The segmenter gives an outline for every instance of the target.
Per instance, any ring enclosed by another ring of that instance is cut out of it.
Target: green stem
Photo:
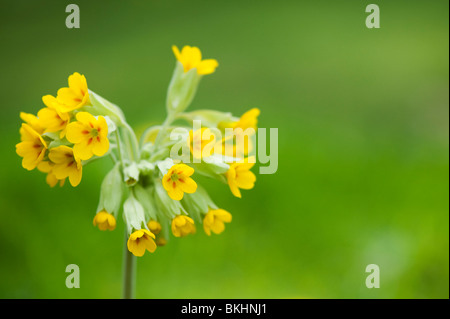
[[[135,134],[133,130],[129,125],[127,122],[123,122],[123,125],[127,132],[128,138],[128,139],[131,143],[131,148],[133,152],[133,156],[136,162],[140,157],[139,146],[136,135]]]
[[[128,249],[127,244],[128,236],[125,230],[125,240],[123,256],[123,293],[122,295],[123,299],[135,299],[135,290],[136,268],[136,258]]]
[[[117,147],[119,155],[119,158],[122,169],[124,168],[123,163],[124,163],[123,158],[121,147],[121,144],[120,137],[117,129],[115,132],[115,134],[117,142]]]
[[[157,151],[157,147],[158,147],[161,141],[165,134],[165,132],[167,128],[172,122],[174,120],[174,116],[173,114],[169,114],[166,118],[164,122],[161,127],[160,131],[159,131],[154,144],[154,148],[155,152]]]

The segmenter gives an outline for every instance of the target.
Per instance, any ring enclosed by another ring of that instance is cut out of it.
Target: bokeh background
[[[19,139],[20,111],[35,113],[42,107],[41,95],[55,94],[58,88],[66,85],[68,76],[76,71],[85,74],[90,88],[123,108],[129,122],[139,133],[146,125],[164,120],[166,91],[175,63],[170,45],[199,45],[206,58],[215,58],[221,63],[216,72],[203,80],[191,109],[208,108],[240,114],[253,106],[262,109],[259,126],[279,129],[279,169],[275,175],[259,175],[255,189],[243,192],[243,199],[234,198],[227,187],[201,178],[219,206],[233,213],[233,221],[222,235],[208,237],[200,230],[195,236],[170,240],[169,244],[138,260],[137,298],[449,298],[448,128],[449,84],[448,46],[449,26],[448,1],[376,1],[381,11],[381,29],[367,29],[365,8],[371,1],[96,1],[76,0],[81,9],[81,29],[65,28],[67,1],[0,1],[1,180],[0,185],[0,298],[119,298],[121,294],[121,275],[124,228],[122,221],[114,232],[101,232],[92,226],[102,178],[112,164],[108,158],[86,167],[80,187],[48,188],[43,174],[24,170],[14,148]],[[80,266],[81,289],[65,288],[65,266],[72,263]],[[365,266],[374,263],[381,267],[381,288],[367,290]]]

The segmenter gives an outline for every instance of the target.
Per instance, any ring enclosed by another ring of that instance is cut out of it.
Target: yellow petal
[[[203,75],[205,75],[213,73],[218,66],[218,64],[217,60],[213,59],[205,59],[198,64],[197,69],[198,74]]]
[[[109,149],[109,141],[107,138],[103,138],[98,141],[95,138],[94,141],[95,141],[92,149],[93,154],[97,156],[103,156]]]
[[[89,131],[85,125],[79,122],[73,122],[67,125],[67,129],[66,136],[69,141],[70,142],[76,144],[76,143],[80,143],[87,138],[87,136],[89,133]]]
[[[197,189],[197,185],[195,181],[191,178],[190,177],[186,177],[186,178],[178,180],[179,184],[178,184],[182,191],[188,193],[195,193],[195,192]]]

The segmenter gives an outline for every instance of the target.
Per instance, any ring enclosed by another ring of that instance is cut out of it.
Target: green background
[[[67,77],[76,71],[86,75],[89,88],[122,107],[130,124],[140,133],[146,125],[161,122],[165,116],[165,94],[175,63],[171,44],[200,46],[205,58],[216,58],[221,64],[215,73],[203,79],[191,109],[207,108],[240,114],[253,107],[261,108],[259,127],[279,128],[279,168],[275,175],[259,175],[254,190],[244,191],[242,200],[233,197],[227,186],[200,177],[198,181],[209,190],[217,205],[233,213],[233,221],[222,235],[206,236],[200,228],[196,235],[180,239],[172,237],[168,245],[138,260],[137,298],[449,298],[448,127],[449,84],[448,45],[449,28],[448,1],[376,1],[381,11],[381,29],[368,29],[365,25],[367,1],[203,1],[76,1],[81,11],[81,29],[65,28],[67,1],[0,1],[1,120],[0,247],[0,298],[119,298],[121,294],[121,274],[124,225],[120,217],[116,231],[102,232],[92,226],[103,174],[112,166],[107,158],[86,167],[79,187],[48,188],[43,173],[24,171],[14,145],[19,142],[20,111],[35,113],[42,107],[41,97],[67,85]],[[80,266],[81,289],[67,289],[65,268],[69,263]],[[374,263],[380,266],[381,288],[366,289],[366,265]]]

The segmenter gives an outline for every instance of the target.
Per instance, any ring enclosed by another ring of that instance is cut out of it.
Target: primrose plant
[[[254,108],[235,118],[231,113],[209,110],[185,111],[194,99],[201,77],[215,72],[218,62],[214,59],[203,59],[200,50],[196,47],[184,46],[181,51],[174,45],[173,51],[177,61],[169,86],[166,100],[167,116],[163,124],[146,128],[139,140],[119,107],[89,89],[84,75],[74,73],[68,77],[68,87],[59,88],[56,96],[45,95],[42,99],[45,106],[35,115],[21,112],[20,116],[23,121],[20,130],[21,142],[16,145],[16,152],[22,159],[22,166],[28,170],[37,169],[46,174],[46,182],[52,187],[69,183],[74,187],[80,184],[84,166],[96,159],[108,156],[115,162],[112,169],[107,173],[101,185],[99,204],[92,224],[102,230],[115,230],[118,213],[122,213],[126,231],[126,241],[124,259],[124,297],[133,297],[135,256],[142,257],[147,250],[152,253],[159,247],[167,244],[170,232],[177,238],[196,233],[196,225],[202,225],[206,235],[220,234],[232,219],[232,215],[214,203],[206,190],[195,181],[196,172],[228,185],[233,195],[241,198],[241,189],[253,189],[256,177],[250,170],[256,161],[253,155],[259,110]],[[177,126],[173,122],[183,122]]]

